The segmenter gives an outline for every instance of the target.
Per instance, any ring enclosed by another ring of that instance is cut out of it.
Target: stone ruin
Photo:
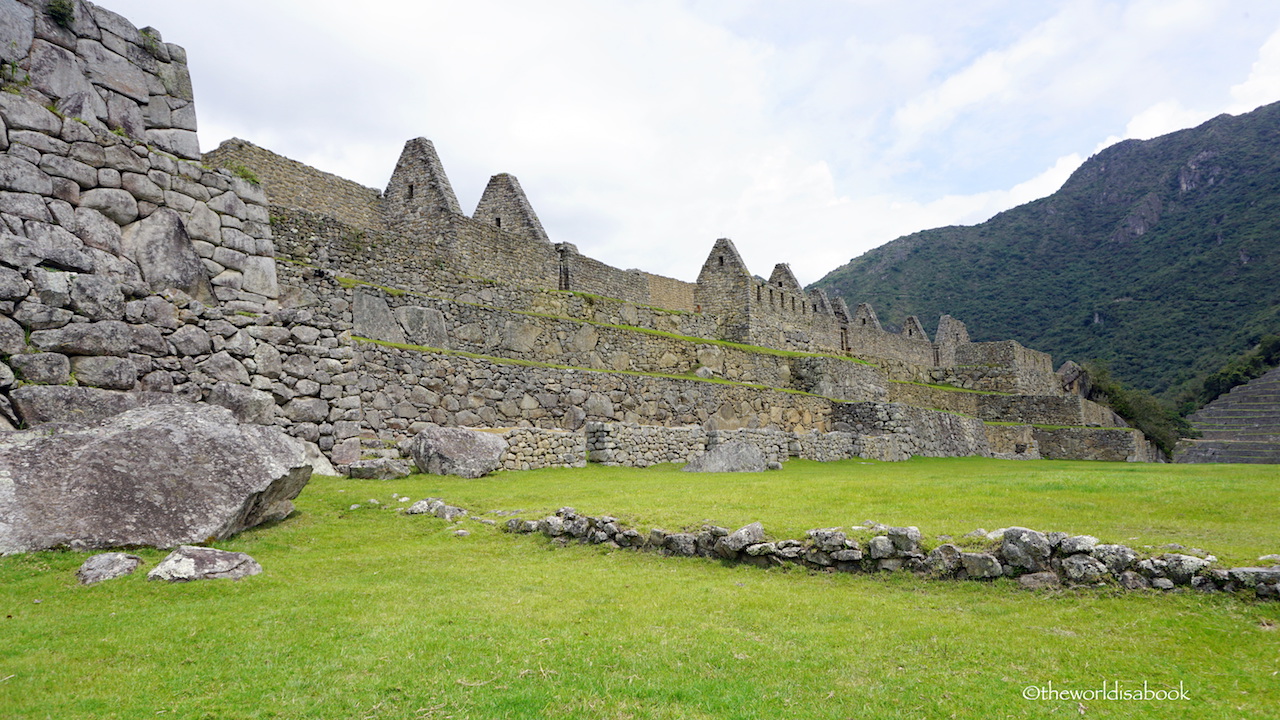
[[[932,340],[915,317],[897,333],[882,328],[872,308],[802,289],[786,264],[777,264],[767,282],[752,275],[729,239],[716,240],[695,283],[609,266],[549,237],[515,176],[495,175],[471,216],[463,213],[431,141],[409,140],[384,190],[367,188],[235,139],[202,156],[184,49],[102,7],[76,0],[72,17],[58,23],[39,0],[0,1],[0,430],[66,420],[95,421],[161,399],[224,405],[241,421],[273,426],[319,447],[340,469],[402,457],[402,443],[429,426],[499,428],[511,447],[499,465],[512,469],[599,461],[627,465],[686,460],[730,439],[752,443],[772,462],[792,457],[904,459],[913,455],[1159,461],[1161,453],[1109,410],[1075,393],[1081,382],[1055,374],[1049,356],[1012,342],[971,342],[962,322],[943,315]]]

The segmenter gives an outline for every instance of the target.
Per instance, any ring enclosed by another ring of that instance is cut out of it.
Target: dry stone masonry
[[[588,460],[626,465],[690,461],[725,441],[744,441],[774,464],[791,457],[904,459],[913,455],[982,455],[1013,458],[1065,457],[1138,462],[1163,459],[1140,434],[1080,394],[1088,379],[1053,371],[1049,356],[1011,342],[972,342],[962,322],[944,315],[931,336],[915,317],[895,331],[881,327],[873,309],[802,288],[784,262],[765,281],[751,274],[730,239],[715,240],[695,283],[609,266],[550,238],[515,176],[495,174],[473,213],[464,214],[433,145],[423,137],[407,142],[384,190],[366,188],[236,139],[202,156],[197,142],[194,100],[184,50],[92,3],[75,0],[70,20],[52,18],[39,0],[2,0],[0,124],[0,429],[93,419],[163,402],[196,401],[227,407],[240,422],[273,426],[319,447],[340,470],[388,478],[411,469],[409,441],[430,428],[483,428],[505,445],[493,469],[580,465]]]
[[[710,524],[674,532],[655,527],[644,533],[611,515],[591,516],[565,506],[552,515],[534,521],[511,516],[501,527],[508,533],[540,534],[558,544],[582,543],[653,552],[672,557],[698,557],[747,564],[763,568],[797,566],[817,572],[865,573],[907,571],[938,579],[985,581],[1010,577],[1029,590],[1062,586],[1117,586],[1129,590],[1190,588],[1205,593],[1223,592],[1250,593],[1260,599],[1280,600],[1280,555],[1265,556],[1270,566],[1222,568],[1213,554],[1175,544],[1141,553],[1124,545],[1100,543],[1097,537],[1012,527],[989,533],[978,529],[958,542],[927,543],[919,527],[892,527],[869,521],[857,526],[817,528],[807,531],[804,539],[771,539],[759,521],[735,530]],[[429,514],[452,523],[471,517],[489,525],[494,521],[477,517],[436,497],[414,503],[405,514]]]

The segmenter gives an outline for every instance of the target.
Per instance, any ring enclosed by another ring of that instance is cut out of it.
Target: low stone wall
[[[860,456],[861,445],[857,436],[849,432],[834,431],[827,433],[814,432],[793,434],[789,450],[791,455],[798,458],[823,462],[837,461]]]
[[[807,531],[804,539],[770,539],[759,521],[735,530],[707,524],[674,532],[652,527],[647,533],[627,526],[613,516],[589,516],[565,506],[554,515],[537,520],[510,518],[502,527],[507,533],[538,534],[562,544],[572,541],[652,552],[675,557],[696,557],[741,563],[763,568],[793,565],[821,572],[884,572],[907,571],[938,579],[983,581],[1006,577],[1029,589],[1053,589],[1065,585],[1095,586],[1113,583],[1126,590],[1172,590],[1185,586],[1203,593],[1222,592],[1246,593],[1262,600],[1280,600],[1280,566],[1223,568],[1217,565],[1217,558],[1194,549],[1189,555],[1170,551],[1147,557],[1124,545],[1099,543],[1098,537],[1012,527],[974,537],[965,547],[948,542],[930,548],[918,527],[888,527],[870,522],[862,526],[817,528]],[[467,515],[462,508],[448,514],[442,501],[429,499],[438,516],[450,518]]]
[[[587,433],[550,430],[539,428],[513,428],[501,434],[508,443],[508,448],[499,461],[504,470],[528,470],[552,467],[585,467],[587,456]]]
[[[645,467],[662,463],[687,463],[707,451],[707,433],[701,426],[681,427],[666,427],[628,423],[589,422],[586,426],[588,456],[591,461],[613,466]]]
[[[756,447],[762,454],[766,463],[781,463],[787,460],[790,454],[790,446],[794,433],[780,431],[772,428],[743,428],[732,430],[716,430],[708,433],[707,447],[710,449],[720,445],[732,442],[742,443]]]

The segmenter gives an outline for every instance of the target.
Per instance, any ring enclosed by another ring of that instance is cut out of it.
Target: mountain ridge
[[[936,228],[904,236],[851,260],[812,285],[851,302],[870,302],[882,320],[897,326],[910,314],[931,320],[946,312],[965,321],[974,340],[1011,338],[1054,355],[1056,361],[1103,359],[1126,383],[1170,397],[1280,326],[1280,283],[1275,282],[1280,260],[1280,102],[1238,116],[1220,115],[1198,126],[1148,140],[1122,140],[1087,159],[1054,194],[1005,211],[978,225]]]

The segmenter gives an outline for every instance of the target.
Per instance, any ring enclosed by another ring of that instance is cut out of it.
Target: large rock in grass
[[[732,441],[717,445],[687,464],[682,470],[686,472],[764,472],[766,468],[766,461],[761,451],[753,445],[738,441]]]
[[[225,538],[252,526],[286,517],[312,472],[301,443],[274,428],[237,423],[229,409],[203,404],[149,406],[133,409],[92,426],[56,423],[21,431],[0,433],[0,553],[24,552],[65,546],[80,550],[126,546],[170,547]]]
[[[501,459],[508,447],[507,441],[498,434],[462,428],[429,427],[424,429],[408,442],[408,450],[418,468],[425,473],[460,476],[466,478],[478,478],[495,471],[500,467]]]
[[[148,581],[161,580],[171,582],[184,582],[214,579],[237,579],[262,573],[262,566],[246,553],[225,551],[209,548],[183,545],[162,560],[147,576]]]

